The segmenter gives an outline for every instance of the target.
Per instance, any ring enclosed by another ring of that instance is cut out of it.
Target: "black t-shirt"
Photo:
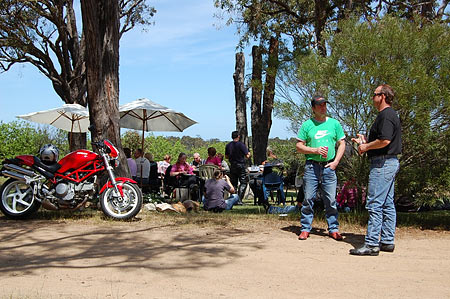
[[[368,153],[369,158],[374,156],[387,155],[395,155],[400,154],[402,149],[401,134],[401,126],[399,118],[395,111],[392,107],[388,107],[379,112],[377,117],[370,130],[368,143],[377,139],[382,140],[388,140],[392,141],[385,147],[379,149],[369,150]]]
[[[235,142],[234,140],[226,145],[225,152],[226,156],[228,156],[230,163],[244,163],[245,161],[245,157],[248,153],[248,150],[244,143],[243,143],[239,141]]]

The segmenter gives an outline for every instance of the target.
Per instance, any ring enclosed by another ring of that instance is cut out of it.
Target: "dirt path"
[[[218,228],[177,227],[144,223],[127,223],[113,224],[106,222],[98,224],[73,222],[63,223],[48,221],[28,221],[20,222],[0,220],[0,298],[300,298],[450,298],[450,232],[398,230],[395,254],[382,253],[377,257],[357,257],[348,255],[348,249],[363,243],[363,233],[345,233],[345,241],[337,242],[327,237],[323,231],[315,231],[307,241],[297,241],[298,225],[287,222],[283,227]]]

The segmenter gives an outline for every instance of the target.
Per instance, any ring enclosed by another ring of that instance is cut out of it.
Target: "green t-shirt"
[[[319,122],[313,119],[310,119],[303,124],[300,129],[297,136],[298,139],[305,142],[307,146],[314,148],[322,146],[328,146],[328,153],[327,158],[323,158],[320,154],[306,154],[306,159],[320,162],[327,161],[334,159],[336,152],[335,144],[339,140],[345,138],[345,135],[341,125],[338,121],[332,118],[327,117],[325,122]]]

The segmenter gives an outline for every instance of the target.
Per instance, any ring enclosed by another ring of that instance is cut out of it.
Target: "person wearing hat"
[[[367,153],[370,163],[370,167],[367,202],[366,207],[369,213],[367,233],[365,237],[365,244],[361,247],[350,250],[350,254],[364,256],[378,256],[380,251],[389,252],[393,252],[395,248],[394,242],[396,221],[396,211],[394,203],[394,193],[395,177],[399,169],[399,164],[398,155],[402,152],[401,129],[401,123],[399,118],[392,106],[395,94],[391,86],[385,84],[377,87],[372,97],[373,103],[375,107],[379,112],[369,132],[368,142],[364,136],[358,133],[358,137],[351,140],[359,144],[358,149],[359,154]]]
[[[298,152],[305,154],[306,160],[303,179],[304,185],[304,199],[301,211],[301,232],[299,236],[299,240],[306,240],[309,236],[311,230],[314,213],[313,207],[317,192],[320,187],[322,197],[326,211],[326,217],[328,228],[329,236],[334,239],[339,241],[343,239],[339,231],[338,213],[336,199],[337,177],[335,171],[345,151],[345,135],[341,125],[338,121],[327,116],[327,107],[328,101],[322,96],[314,96],[311,102],[313,114],[313,117],[303,123],[298,133],[296,147]],[[336,142],[338,147],[336,152]]]

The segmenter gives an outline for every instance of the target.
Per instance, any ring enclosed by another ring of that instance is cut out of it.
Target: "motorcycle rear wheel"
[[[137,215],[142,207],[143,199],[142,193],[140,189],[137,185],[127,182],[122,183],[118,184],[122,186],[123,195],[124,195],[123,199],[117,194],[114,188],[108,188],[101,194],[100,201],[101,208],[105,215],[112,218],[126,220],[124,219],[129,219]]]
[[[1,200],[0,201],[0,209],[5,216],[12,219],[23,219],[28,217],[36,212],[40,208],[41,203],[33,197],[33,191],[30,186],[25,184],[25,182],[14,179],[8,179],[2,186],[0,189]]]

